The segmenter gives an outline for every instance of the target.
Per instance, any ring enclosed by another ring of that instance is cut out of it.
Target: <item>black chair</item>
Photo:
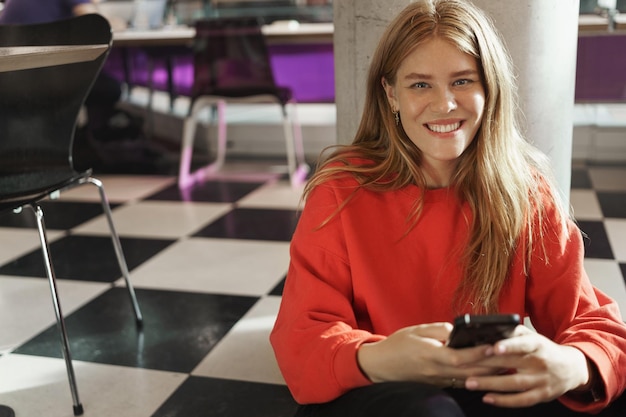
[[[296,184],[304,180],[309,169],[305,162],[301,131],[300,127],[287,110],[287,105],[295,103],[291,89],[275,83],[270,59],[261,25],[257,17],[242,17],[233,18],[217,18],[197,21],[195,25],[196,31],[194,42],[194,82],[192,90],[190,113],[184,123],[179,172],[179,188],[185,188],[205,178],[220,169],[225,161],[226,147],[226,129],[225,110],[227,102],[275,103],[281,106],[289,173],[292,184]],[[217,108],[218,126],[218,136],[215,162],[192,172],[191,166],[196,127],[199,114],[206,107]]]
[[[92,176],[91,169],[80,172],[74,169],[72,154],[78,114],[94,81],[99,73],[111,47],[112,35],[108,21],[99,15],[93,14],[50,23],[30,25],[12,25],[0,26],[0,47],[15,46],[104,45],[103,52],[96,59],[61,65],[54,65],[30,69],[0,72],[0,212],[13,211],[19,212],[24,206],[32,209],[36,217],[46,272],[49,282],[72,396],[75,416],[82,414],[83,410],[79,397],[73,368],[66,329],[57,291],[55,275],[51,259],[42,210],[38,202],[48,198],[56,198],[62,191],[88,183],[98,186],[103,209],[109,224],[115,253],[130,296],[138,327],[142,325],[142,318],[119,239],[113,224],[110,207],[101,182]]]

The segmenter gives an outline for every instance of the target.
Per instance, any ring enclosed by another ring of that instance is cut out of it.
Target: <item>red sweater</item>
[[[291,260],[279,314],[270,338],[282,373],[295,399],[300,403],[318,403],[330,401],[351,389],[371,383],[358,367],[356,353],[362,343],[379,340],[401,328],[416,324],[454,320],[451,301],[461,276],[459,253],[468,236],[471,210],[448,189],[428,190],[422,215],[416,226],[407,234],[407,218],[420,193],[416,186],[382,193],[362,190],[325,226],[318,228],[340,206],[357,184],[351,179],[332,181],[315,189],[307,201],[291,244]],[[590,404],[580,403],[569,397],[560,398],[567,406],[579,411],[597,412],[626,388],[626,329],[616,303],[591,285],[583,267],[583,245],[580,231],[570,222],[567,230],[561,231],[552,210],[548,206],[546,222],[550,231],[544,243],[551,259],[547,266],[539,244],[532,259],[529,274],[524,273],[520,255],[514,263],[508,281],[500,297],[499,311],[529,316],[536,330],[558,343],[577,347],[595,363],[605,385],[606,399]]]

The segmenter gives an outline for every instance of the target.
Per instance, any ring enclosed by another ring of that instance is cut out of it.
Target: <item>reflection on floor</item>
[[[282,283],[287,269],[289,240],[298,218],[300,191],[292,189],[282,175],[260,164],[238,165],[237,172],[248,169],[248,175],[233,174],[208,182],[186,196],[179,194],[173,175],[105,174],[99,176],[104,182],[145,318],[144,331],[137,332],[129,302],[117,270],[105,222],[98,205],[96,191],[87,186],[65,193],[60,200],[44,204],[59,285],[85,416],[179,416],[272,417],[291,416],[296,408],[277,368],[267,339],[280,301]],[[33,221],[25,214],[0,216],[0,403],[12,406],[18,416],[71,416],[71,399],[54,323],[54,318]],[[582,229],[589,235],[586,265],[595,284],[618,300],[626,314],[626,166],[574,166],[571,200]]]

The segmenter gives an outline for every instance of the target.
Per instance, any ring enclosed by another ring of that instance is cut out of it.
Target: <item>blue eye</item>
[[[454,82],[453,85],[458,86],[462,86],[467,85],[473,82],[471,81],[473,80],[466,79],[462,79]]]
[[[420,89],[424,88],[428,88],[429,85],[427,83],[423,82],[418,82],[412,85],[414,86],[412,87]]]

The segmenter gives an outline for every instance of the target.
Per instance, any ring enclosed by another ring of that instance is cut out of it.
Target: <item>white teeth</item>
[[[434,132],[441,133],[447,133],[455,130],[459,128],[461,124],[460,122],[456,122],[458,123],[444,125],[432,124],[434,125],[429,124],[427,125],[430,130]]]

